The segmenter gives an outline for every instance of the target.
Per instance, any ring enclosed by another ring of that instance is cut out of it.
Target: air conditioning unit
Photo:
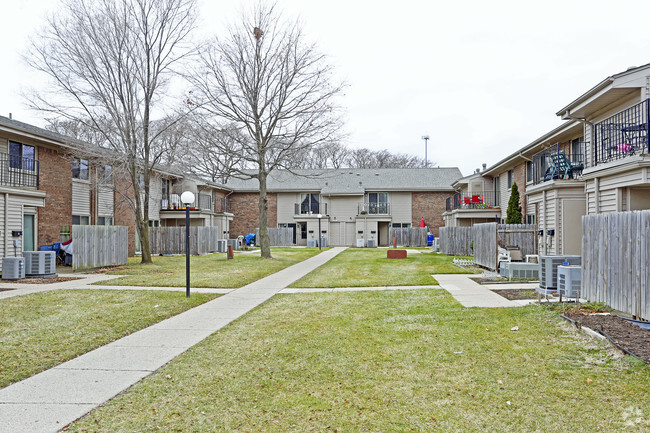
[[[377,241],[373,239],[369,239],[368,241],[367,239],[367,247],[370,248],[375,248],[377,247],[376,242]]]
[[[2,261],[2,279],[9,280],[16,280],[25,278],[25,261],[24,257],[4,257]]]
[[[361,248],[365,247],[364,246],[364,239],[357,239],[356,243],[356,247]]]
[[[321,236],[321,247],[325,248],[326,246],[327,248],[327,238],[323,236],[322,238]]]
[[[501,262],[500,272],[501,276],[507,278],[530,279],[539,279],[540,269],[539,265],[535,263],[513,262]]]
[[[561,296],[568,297],[579,297],[581,286],[581,266],[561,265],[557,269],[558,275],[558,291]]]
[[[581,265],[581,257],[577,255],[557,255],[553,256],[540,256],[540,288],[545,289],[557,289],[557,269],[562,263],[566,262],[570,265]]]
[[[440,250],[440,238],[435,238],[432,245],[434,251],[439,252]]]
[[[238,239],[230,239],[227,241],[227,245],[232,246],[233,251],[238,251],[240,248],[240,241],[239,243]]]
[[[225,239],[221,239],[223,240],[217,240],[217,252],[222,253],[226,253],[227,251],[227,240]]]
[[[23,255],[25,259],[25,275],[31,277],[51,277],[56,275],[56,257],[54,251],[24,251]]]
[[[317,242],[315,239],[309,239],[311,240],[307,240],[307,247],[314,248],[318,247]]]

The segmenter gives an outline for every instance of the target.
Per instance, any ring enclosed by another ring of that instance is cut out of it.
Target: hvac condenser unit
[[[326,248],[327,246],[327,238],[323,236],[322,238],[321,236],[321,246],[322,248]]]
[[[2,261],[2,279],[9,280],[16,280],[25,278],[25,262],[24,257],[4,257]]]
[[[534,263],[512,262],[501,262],[500,271],[501,276],[506,278],[529,279],[539,279],[539,264]]]
[[[217,252],[222,253],[226,253],[227,251],[227,240],[225,239],[221,239],[223,240],[217,240]]]
[[[237,240],[239,239],[230,239],[227,241],[227,245],[232,246],[233,251],[238,251],[240,248],[240,242]]]
[[[372,239],[368,239],[370,240],[367,240],[367,247],[370,248],[376,248],[376,240]]]
[[[364,246],[364,239],[357,239],[356,246],[359,248],[363,248]]]
[[[557,255],[553,256],[540,256],[540,289],[557,289],[557,268],[565,262],[571,265],[581,265],[581,257],[577,255]]]
[[[581,289],[581,266],[561,265],[557,268],[558,278],[558,291],[561,296],[568,297],[578,297]]]
[[[307,240],[307,247],[311,248],[315,248],[319,245],[317,245],[317,240],[313,239],[309,239],[311,240]]]
[[[56,275],[56,257],[54,251],[24,251],[23,255],[25,259],[25,272],[26,276],[35,277],[51,277]]]

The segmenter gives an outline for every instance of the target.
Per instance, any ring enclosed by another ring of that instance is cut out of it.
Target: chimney
[[[12,120],[12,114],[10,111],[9,115],[9,119]]]
[[[482,170],[485,171],[487,166],[486,162],[485,164],[484,162],[482,165]]]

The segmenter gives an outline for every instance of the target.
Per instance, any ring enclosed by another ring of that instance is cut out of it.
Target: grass
[[[226,260],[226,254],[215,254],[191,257],[190,267],[191,271],[191,286],[202,288],[238,288],[313,256],[319,253],[318,249],[273,248],[272,252],[273,260],[262,259],[258,253],[250,254],[235,254],[234,260]],[[153,265],[142,265],[139,258],[131,258],[127,267],[108,272],[107,274],[128,275],[122,278],[96,283],[102,285],[134,286],[185,287],[185,256],[174,256],[172,257],[153,257]]]
[[[533,432],[647,431],[650,415],[647,390],[650,385],[650,368],[629,358],[615,358],[559,321],[554,312],[535,306],[506,309],[464,309],[443,290],[425,289],[414,291],[299,294],[278,296],[205,340],[154,374],[71,426],[69,432],[363,432]]]
[[[193,294],[188,300],[183,294],[168,292],[73,290],[58,290],[9,298],[0,301],[0,388],[62,363],[84,353],[200,304],[216,297],[212,294]]]
[[[468,271],[452,264],[453,257],[439,254],[424,253],[418,254],[409,254],[406,259],[387,259],[387,249],[347,249],[325,264],[293,284],[289,287],[316,288],[347,287],[429,285],[438,283],[430,274],[467,273]]]

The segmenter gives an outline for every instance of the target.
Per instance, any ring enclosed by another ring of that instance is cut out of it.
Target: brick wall
[[[412,227],[420,227],[421,218],[424,218],[426,224],[435,236],[439,236],[439,228],[444,225],[442,214],[446,209],[446,198],[453,194],[452,192],[412,192]]]
[[[230,238],[235,238],[240,235],[245,235],[249,233],[254,233],[259,226],[259,213],[258,209],[259,193],[235,193],[230,195],[230,199],[232,204],[232,213],[235,215],[233,220],[230,224]],[[267,221],[268,227],[277,227],[277,193],[270,193],[267,195],[268,201],[268,208]]]
[[[114,173],[115,190],[114,193],[114,225],[128,226],[128,252],[129,256],[135,255],[135,239],[136,235],[135,222],[135,216],[134,211],[131,205],[131,200],[134,196],[131,181],[126,174],[118,173]]]
[[[39,167],[39,189],[47,194],[44,208],[38,208],[38,235],[37,246],[54,243],[60,241],[60,226],[72,224],[72,164],[70,158],[65,155],[50,149],[39,147],[38,151]]]

